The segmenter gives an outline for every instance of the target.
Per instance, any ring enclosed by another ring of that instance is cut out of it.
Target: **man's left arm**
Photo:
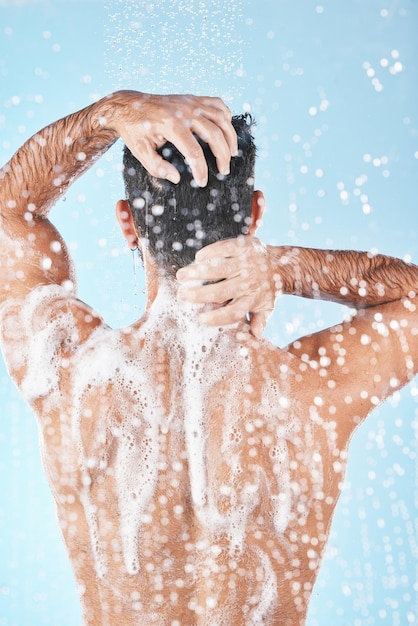
[[[362,309],[392,302],[405,298],[414,298],[418,293],[418,267],[389,256],[346,250],[338,251],[286,246],[267,246],[255,237],[245,236],[240,238],[221,241],[204,248],[197,253],[195,263],[179,271],[177,276],[180,282],[179,296],[192,302],[211,303],[218,305],[215,309],[202,314],[203,321],[211,325],[235,323],[247,314],[251,316],[251,329],[254,335],[261,337],[266,321],[273,310],[277,296],[283,294],[333,301],[357,309]],[[201,281],[201,285],[188,286],[187,280]]]

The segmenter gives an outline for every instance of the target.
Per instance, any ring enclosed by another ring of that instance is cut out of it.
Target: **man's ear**
[[[262,219],[264,213],[265,205],[265,198],[263,192],[259,190],[255,190],[253,195],[252,204],[251,223],[249,227],[248,234],[255,235],[256,229],[261,225]]]
[[[120,226],[122,232],[131,250],[138,246],[139,239],[134,223],[132,214],[128,200],[119,200],[116,205],[116,216]]]

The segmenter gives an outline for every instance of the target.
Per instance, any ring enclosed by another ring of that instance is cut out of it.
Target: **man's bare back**
[[[344,473],[349,435],[364,415],[343,407],[349,386],[340,381],[338,394],[333,395],[326,364],[321,369],[265,341],[255,340],[245,327],[230,329],[204,327],[197,319],[195,306],[180,303],[162,289],[143,321],[128,329],[112,330],[96,318],[79,344],[80,327],[68,313],[62,314],[69,301],[60,288],[42,286],[26,305],[4,315],[4,327],[14,329],[5,348],[10,370],[37,413],[42,436],[44,465],[57,503],[59,520],[81,593],[86,624],[149,624],[212,625],[303,624]],[[340,351],[348,337],[348,325],[335,328],[329,336]],[[346,369],[362,366],[362,355],[345,362]],[[39,386],[39,358],[51,365],[43,368],[44,387]],[[62,338],[67,342],[61,355]]]
[[[71,290],[72,271],[65,245],[42,211],[50,206],[58,164],[70,181],[78,167],[70,148],[34,175],[30,161],[37,148],[31,144],[16,165],[3,170],[2,203],[2,345],[9,371],[38,417],[45,468],[57,505],[59,519],[80,592],[85,623],[97,626],[157,625],[182,626],[302,626],[341,487],[350,436],[372,408],[416,375],[418,363],[418,314],[414,302],[418,268],[387,257],[277,248],[271,255],[252,237],[216,244],[203,250],[204,255],[224,256],[222,263],[199,263],[180,271],[180,278],[205,281],[182,292],[190,302],[178,300],[175,280],[163,278],[144,249],[149,287],[147,310],[141,320],[128,329],[112,330]],[[246,321],[245,314],[264,315],[276,295],[279,281],[283,291],[311,297],[319,294],[363,308],[353,320],[300,340],[283,350],[262,339]],[[78,131],[91,161],[107,142],[99,144],[94,132],[106,133],[109,146],[116,132],[99,131],[83,111],[58,124],[52,144],[57,151],[70,126]],[[125,202],[121,201],[117,214],[128,243],[136,236]],[[40,197],[25,214],[19,204],[32,193]],[[139,95],[117,96],[126,103],[128,118]],[[27,158],[28,176],[22,183],[19,163]],[[191,109],[187,98],[174,107],[184,113]],[[128,125],[128,137],[147,131]],[[368,285],[359,292],[354,274]],[[229,303],[205,309],[204,303]],[[202,322],[201,306],[210,325]],[[88,126],[81,134],[79,123]]]
[[[99,324],[82,345],[67,345],[65,356],[54,359],[61,335],[71,336],[71,320],[68,316],[48,323],[41,333],[51,365],[43,370],[49,382],[47,394],[37,384],[37,341],[28,349],[28,334],[36,335],[23,321],[45,318],[45,309],[62,305],[56,288],[45,287],[43,297],[33,298],[35,310],[24,309],[5,317],[5,324],[14,328],[17,338],[7,348],[19,357],[21,384],[37,411],[43,438],[44,465],[57,502],[59,519],[78,582],[83,591],[86,621],[93,624],[292,624],[302,622],[319,563],[343,470],[344,450],[339,454],[334,420],[323,421],[313,410],[318,389],[317,373],[312,369],[300,375],[299,359],[265,342],[256,342],[246,330],[209,328],[196,322],[196,311],[160,293],[144,322],[119,332]],[[337,456],[343,462],[337,472],[324,471]],[[11,375],[16,375],[10,355]]]

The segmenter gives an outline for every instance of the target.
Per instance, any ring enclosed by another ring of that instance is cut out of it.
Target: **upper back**
[[[244,571],[260,567],[260,580],[251,582],[241,577],[242,596],[260,597],[252,609],[256,617],[276,604],[277,586],[295,557],[300,561],[299,574],[305,582],[313,578],[338,493],[339,476],[326,471],[330,461],[337,452],[335,424],[322,418],[315,404],[320,378],[306,366],[301,376],[300,360],[264,341],[255,341],[245,329],[211,329],[200,326],[194,318],[155,308],[142,323],[117,332],[103,325],[96,326],[85,340],[65,352],[65,343],[71,335],[71,315],[62,311],[50,327],[27,351],[21,387],[34,393],[31,401],[39,417],[47,473],[58,503],[60,519],[70,552],[92,551],[90,567],[122,597],[129,597],[138,574],[144,589],[154,589],[157,574],[164,583],[162,595],[167,602],[176,580],[194,589],[197,573],[206,568],[209,559],[225,563],[227,557]],[[208,578],[222,591],[216,568]],[[71,532],[73,515],[77,517],[77,533]],[[302,535],[309,536],[308,546],[301,539]],[[41,379],[39,367],[45,361]]]

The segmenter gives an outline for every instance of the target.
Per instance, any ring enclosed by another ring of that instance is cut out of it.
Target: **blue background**
[[[418,158],[418,2],[411,0],[211,0],[102,1],[96,0],[0,0],[0,163],[5,163],[25,140],[43,126],[121,87],[157,93],[184,92],[222,96],[236,114],[248,109],[257,119],[258,160],[255,185],[266,193],[268,209],[259,235],[268,243],[375,250],[418,262],[417,204]],[[415,381],[371,415],[353,438],[346,482],[334,519],[330,541],[310,606],[308,626],[404,626],[418,623],[417,484],[417,387]],[[0,625],[50,625],[71,626],[80,622],[77,594],[55,518],[53,502],[42,473],[35,420],[8,379],[4,365],[0,366]],[[78,272],[80,297],[99,310],[110,325],[128,325],[141,315],[145,283],[141,271],[133,277],[131,260],[114,219],[114,204],[123,193],[120,177],[120,142],[87,174],[77,182],[51,214],[69,244]],[[267,335],[279,345],[342,319],[346,311],[339,305],[282,297],[268,326]]]

